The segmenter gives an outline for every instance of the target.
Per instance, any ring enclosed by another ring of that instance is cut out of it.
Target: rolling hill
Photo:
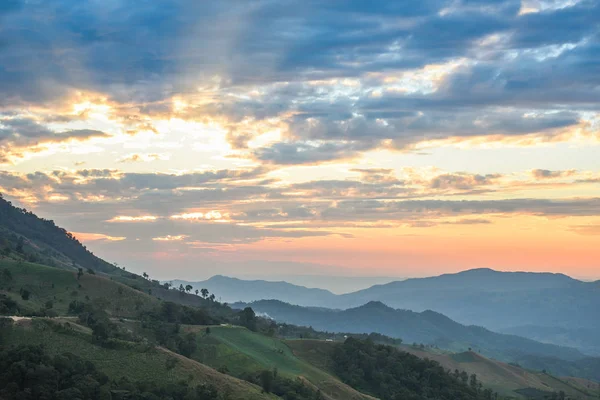
[[[198,338],[199,348],[191,357],[218,370],[226,369],[232,375],[241,377],[261,370],[276,368],[279,375],[292,379],[304,379],[331,399],[366,400],[373,398],[363,394],[342,383],[339,379],[307,362],[296,357],[285,343],[277,338],[269,337],[250,331],[244,328],[232,326],[218,326],[210,328],[210,334],[200,334]],[[198,330],[193,327],[183,327],[187,331]]]
[[[533,393],[539,392],[540,396],[548,395],[548,392],[556,392],[563,391],[570,397],[583,399],[600,397],[600,384],[586,380],[562,377],[558,378],[546,373],[530,371],[517,366],[496,361],[473,352],[453,353],[443,352],[432,349],[421,349],[417,347],[402,345],[401,349],[422,358],[433,359],[449,371],[465,371],[468,375],[475,374],[485,386],[497,391],[500,395],[519,398],[528,398]],[[326,371],[332,371],[331,356],[335,343],[319,340],[291,340],[285,341],[296,356]]]
[[[229,302],[236,300],[246,302],[262,300],[278,300],[295,305],[339,309],[355,308],[372,301],[379,301],[391,307],[419,312],[431,310],[441,313],[462,324],[482,326],[491,330],[520,335],[535,340],[551,344],[572,346],[590,355],[600,355],[600,336],[593,333],[600,330],[600,320],[597,316],[597,308],[600,303],[600,285],[596,282],[583,282],[561,274],[517,272],[502,272],[489,269],[476,269],[453,274],[446,274],[434,277],[409,279],[375,286],[360,291],[339,295],[317,289],[310,289],[281,282],[247,281],[224,277],[215,277],[214,292],[225,293]],[[214,279],[200,283],[208,287]]]
[[[4,328],[1,336],[3,345],[32,345],[43,344],[46,351],[52,356],[60,355],[67,351],[75,354],[84,360],[92,363],[111,380],[127,379],[132,382],[145,382],[163,384],[179,384],[183,378],[189,384],[211,384],[223,393],[227,393],[231,400],[260,400],[275,399],[276,397],[263,393],[259,387],[242,380],[221,373],[207,366],[161,348],[155,348],[134,343],[122,342],[117,348],[108,348],[94,344],[91,339],[91,332],[71,321],[67,325],[52,320],[36,319],[34,320],[21,320],[8,330]]]
[[[464,326],[439,313],[428,311],[418,313],[406,310],[397,310],[387,306],[380,302],[370,302],[360,307],[344,310],[335,310],[295,306],[278,301],[268,300],[248,304],[256,311],[265,314],[279,322],[312,327],[318,330],[334,332],[366,333],[377,332],[391,337],[400,338],[409,343],[413,342],[430,344],[454,351],[464,351],[470,348],[478,349],[487,356],[506,361],[511,361],[523,354],[549,356],[572,361],[584,358],[584,355],[575,349],[536,342],[532,340],[512,335],[499,334],[477,326]]]

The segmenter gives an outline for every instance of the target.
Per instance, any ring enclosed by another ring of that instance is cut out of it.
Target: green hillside
[[[54,221],[40,218],[31,212],[14,206],[0,195],[0,253],[5,257],[20,260],[39,262],[57,267],[75,270],[79,267],[93,269],[99,272],[118,274],[122,270],[94,255],[69,232],[55,225]]]
[[[545,373],[532,371],[486,358],[474,352],[454,353],[448,353],[432,349],[425,350],[411,346],[401,345],[400,349],[424,359],[426,358],[437,362],[449,371],[464,371],[469,375],[476,374],[477,378],[484,386],[493,390],[504,396],[519,398],[528,398],[534,393],[549,396],[551,392],[558,392],[562,391],[572,398],[577,399],[589,399],[600,398],[600,387],[597,383],[577,378],[558,378]],[[335,343],[318,340],[291,340],[285,341],[296,356],[319,368],[333,373],[331,358]]]
[[[85,329],[70,321],[67,325],[43,319],[21,320],[12,327],[3,329],[1,337],[3,345],[33,345],[42,344],[50,355],[62,354],[66,351],[75,354],[85,360],[91,362],[111,380],[120,380],[125,378],[131,381],[150,382],[163,385],[176,384],[183,380],[191,385],[204,384],[214,385],[222,393],[226,394],[230,400],[263,399],[275,398],[260,392],[260,388],[249,383],[218,372],[207,366],[160,348],[123,341],[115,348],[108,348],[91,343],[91,335],[85,333]]]
[[[59,269],[32,263],[4,259],[0,261],[0,293],[8,296],[18,304],[19,314],[28,315],[35,313],[54,315],[67,315],[70,302],[77,301],[82,302],[97,303],[111,315],[123,317],[133,317],[158,305],[159,301],[153,297],[112,280],[108,277],[85,272],[79,276],[77,272]]]
[[[230,326],[210,327],[210,334],[196,328],[186,328],[189,330],[198,332],[198,350],[191,356],[199,361],[220,370],[226,370],[235,376],[242,377],[264,369],[277,369],[278,374],[291,379],[302,378],[307,380],[332,399],[366,399],[370,398],[345,385],[336,378],[305,361],[296,357],[286,343],[278,339],[259,334],[240,327]]]

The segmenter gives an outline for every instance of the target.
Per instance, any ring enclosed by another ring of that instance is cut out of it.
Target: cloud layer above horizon
[[[597,269],[600,214],[600,1],[540,0],[309,1],[285,0],[201,2],[188,0],[127,1],[61,0],[53,2],[10,0],[0,6],[0,191],[9,199],[65,226],[105,257],[162,276],[203,276],[247,262],[253,273],[303,273],[298,263],[329,265],[333,270],[366,275],[411,275],[486,266],[509,269],[547,269],[591,277]],[[165,260],[176,260],[175,271],[164,271]],[[280,263],[276,269],[260,266],[260,261]]]

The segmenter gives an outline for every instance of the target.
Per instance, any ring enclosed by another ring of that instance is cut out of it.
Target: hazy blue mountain
[[[413,279],[376,286],[356,292],[340,296],[335,306],[340,308],[353,307],[372,301],[380,301],[392,307],[420,311],[430,309],[440,312],[461,323],[481,325],[494,330],[506,329],[519,326],[532,325],[552,327],[600,329],[600,319],[597,314],[600,303],[600,288],[596,283],[583,282],[561,274],[512,272],[501,272],[488,269],[477,269],[454,274],[449,274],[429,278]]]
[[[525,355],[552,357],[574,361],[585,357],[576,349],[537,342],[533,340],[517,336],[497,333],[478,326],[465,326],[454,321],[442,314],[432,311],[417,312],[393,309],[380,302],[370,302],[362,306],[345,310],[335,310],[311,307],[302,307],[272,300],[264,300],[248,304],[256,312],[265,314],[279,322],[305,326],[311,326],[315,329],[333,332],[362,333],[376,332],[396,338],[402,338],[404,342],[411,343],[415,342],[436,345],[442,348],[457,351],[465,351],[470,347],[490,357],[505,361],[513,361]],[[238,304],[234,307],[242,307],[247,304]]]
[[[260,280],[244,280],[218,275],[207,280],[199,282],[191,282],[180,280],[176,280],[172,281],[173,285],[178,287],[181,283],[185,286],[188,284],[199,290],[206,288],[210,293],[214,293],[217,298],[224,302],[249,302],[266,299],[275,299],[294,304],[299,304],[309,306],[315,306],[327,304],[335,300],[337,296],[329,291],[323,289],[307,288],[303,286],[295,285],[283,281],[275,282]]]
[[[596,282],[583,282],[561,274],[514,272],[501,272],[488,269],[476,269],[457,273],[425,278],[416,278],[393,282],[338,296],[324,289],[312,289],[283,282],[271,282],[260,280],[249,281],[220,276],[201,282],[173,281],[176,285],[188,283],[198,289],[205,287],[227,302],[274,299],[297,305],[345,309],[359,306],[372,301],[379,301],[391,307],[416,311],[435,310],[463,324],[474,324],[495,330],[500,330],[526,326],[557,327],[582,329],[600,329],[598,310],[600,306],[600,285]]]
[[[502,272],[489,269],[476,269],[457,273],[425,278],[415,278],[378,285],[362,290],[338,296],[322,289],[311,289],[283,282],[247,281],[219,276],[192,285],[198,288],[205,287],[228,302],[242,301],[246,302],[273,299],[296,305],[340,309],[354,308],[373,301],[379,301],[393,308],[419,312],[431,310],[441,313],[462,324],[483,326],[494,331],[512,333],[538,341],[552,344],[572,346],[590,355],[600,354],[600,335],[594,334],[600,330],[600,284],[596,282],[583,282],[562,274],[515,272]]]
[[[540,342],[547,343],[558,344],[567,346],[577,348],[587,354],[595,356],[600,356],[600,333],[597,329],[591,328],[575,328],[553,327],[528,325],[504,329],[499,332],[526,337]]]

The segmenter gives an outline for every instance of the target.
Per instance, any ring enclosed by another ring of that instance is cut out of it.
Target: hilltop
[[[51,220],[40,218],[31,212],[14,206],[0,195],[0,250],[2,257],[17,260],[24,260],[76,271],[78,268],[91,269],[101,272],[115,274],[120,274],[120,269],[96,256],[81,243],[69,232],[59,227]]]

